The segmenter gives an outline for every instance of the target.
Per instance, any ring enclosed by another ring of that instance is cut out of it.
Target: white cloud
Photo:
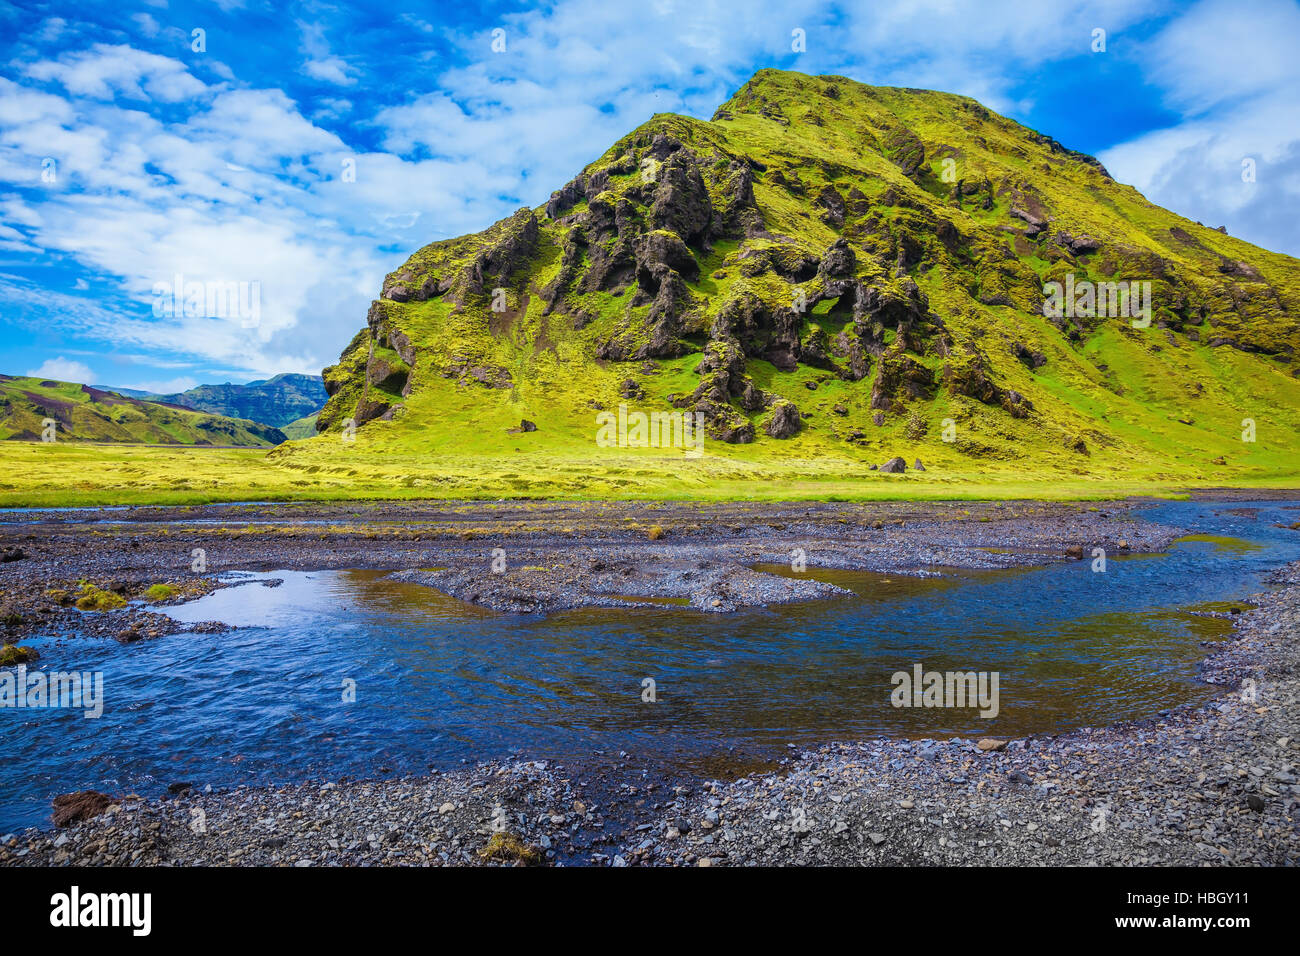
[[[206,85],[190,74],[187,67],[178,60],[139,50],[127,45],[110,45],[100,43],[88,50],[66,54],[57,61],[43,60],[29,65],[23,72],[35,80],[57,82],[71,94],[106,99],[119,95],[132,100],[153,100],[170,103],[200,95],[207,89]]]
[[[329,45],[325,37],[325,27],[319,22],[297,21],[302,40],[302,52],[306,54],[307,58],[302,65],[303,72],[317,80],[341,86],[350,86],[355,84],[357,71],[342,58],[331,53]]]
[[[190,376],[176,378],[161,380],[157,379],[141,380],[131,380],[125,383],[114,382],[110,387],[142,391],[157,395],[170,395],[186,391],[202,383]]]
[[[84,384],[92,382],[94,374],[90,368],[83,363],[61,357],[45,360],[38,368],[29,370],[26,375],[37,378]]]
[[[356,80],[346,62],[337,56],[331,56],[319,59],[310,59],[304,62],[303,69],[306,74],[318,80],[342,86],[349,86],[355,84]]]
[[[1152,81],[1164,88],[1168,104],[1183,112],[1184,121],[1169,129],[1152,132],[1103,152],[1099,157],[1116,178],[1134,185],[1152,201],[1212,226],[1227,224],[1229,232],[1272,250],[1300,256],[1300,236],[1295,227],[1295,212],[1300,203],[1300,130],[1300,62],[1295,41],[1300,34],[1300,8],[1288,2],[1261,2],[1246,10],[1222,0],[1207,0],[1174,20],[1144,48],[1141,60]],[[1254,182],[1243,180],[1243,160],[1254,161]]]
[[[133,14],[131,18],[143,36],[150,38],[157,36],[161,29],[159,23],[154,17],[147,13]]]

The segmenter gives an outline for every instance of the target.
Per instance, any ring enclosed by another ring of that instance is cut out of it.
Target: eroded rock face
[[[828,225],[836,229],[842,228],[844,224],[847,210],[844,199],[834,187],[827,185],[822,188],[817,197],[817,203],[822,209],[820,218]]]
[[[757,246],[747,244],[738,254],[741,274],[750,278],[773,273],[788,282],[797,284],[809,281],[817,275],[819,260],[794,243]]]
[[[1015,418],[1026,418],[1033,407],[1025,397],[1016,391],[1000,387],[992,380],[986,359],[979,355],[973,355],[960,362],[945,363],[942,374],[944,383],[951,393],[972,398],[984,404],[1002,407]]]
[[[824,254],[818,268],[818,274],[828,279],[851,279],[855,276],[856,264],[856,256],[846,239],[841,238],[831,245]]]
[[[728,168],[728,177],[721,190],[724,200],[720,215],[716,218],[713,231],[715,236],[752,236],[763,232],[763,217],[756,204],[753,189],[753,171],[748,163],[733,161]]]
[[[420,278],[409,270],[399,270],[386,278],[380,297],[398,302],[429,300],[439,294],[439,278],[431,272]]]
[[[799,344],[799,360],[802,364],[838,372],[839,370],[832,357],[832,348],[826,331],[819,326],[810,326],[805,337]]]
[[[478,253],[453,283],[452,292],[455,299],[462,302],[467,294],[484,294],[501,285],[521,267],[536,247],[539,235],[539,225],[535,215],[531,210],[524,208],[492,228],[497,234],[493,243]]]
[[[580,174],[559,190],[552,193],[550,199],[546,205],[546,215],[552,219],[557,219],[565,211],[569,209],[580,199],[585,197],[587,193],[586,180],[585,174]]]
[[[358,403],[353,417],[358,425],[381,418],[390,413],[394,407],[392,402],[385,396],[378,394],[367,393]]]
[[[399,358],[391,355],[376,354],[371,356],[367,364],[367,382],[387,392],[400,393],[406,386],[410,370]]]
[[[704,238],[713,220],[713,208],[697,159],[689,150],[679,149],[662,162],[656,173],[657,184],[649,214],[650,228],[667,230],[676,234],[689,244],[695,244]]]
[[[630,327],[613,337],[597,349],[598,357],[615,361],[625,361],[679,356],[688,352],[688,346],[680,340],[683,316],[693,307],[694,301],[681,275],[670,269],[662,268],[658,275],[657,289],[644,323]]]
[[[444,378],[454,378],[462,385],[476,385],[487,388],[500,389],[511,389],[514,385],[513,378],[509,370],[501,367],[474,363],[466,359],[458,359],[453,361],[441,371]]]
[[[846,359],[844,367],[841,372],[842,376],[849,381],[860,381],[870,373],[872,358],[871,354],[855,331],[846,329],[839,334],[837,342],[840,352]]]
[[[678,404],[704,415],[706,433],[712,437],[730,443],[747,443],[753,441],[755,434],[753,424],[730,403],[737,397],[751,410],[763,407],[766,399],[745,373],[745,359],[740,343],[733,338],[711,340],[705,348],[701,361],[696,370],[702,380],[690,397]]]
[[[916,135],[905,126],[897,125],[884,138],[887,155],[904,174],[912,178],[918,178],[925,163],[925,152],[924,145]]]

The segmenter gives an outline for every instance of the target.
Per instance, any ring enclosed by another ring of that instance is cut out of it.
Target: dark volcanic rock
[[[816,201],[823,211],[820,218],[826,223],[834,228],[838,229],[843,227],[847,210],[843,197],[833,186],[825,185],[819,193]]]

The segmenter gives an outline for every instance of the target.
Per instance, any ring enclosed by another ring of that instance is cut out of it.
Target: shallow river
[[[1276,527],[1300,519],[1295,502],[1208,504],[1179,502],[1153,505],[1144,515],[1197,532],[1161,555],[1108,556],[1105,573],[1093,572],[1091,559],[1034,570],[953,573],[939,579],[811,570],[810,575],[848,587],[856,596],[728,615],[710,615],[679,607],[568,612],[536,620],[483,611],[419,586],[386,581],[382,572],[292,572],[234,575],[244,583],[170,610],[183,621],[223,620],[241,628],[223,635],[182,634],[125,646],[91,641],[31,642],[41,652],[40,669],[103,672],[105,702],[98,720],[70,710],[0,709],[0,832],[48,822],[52,795],[84,788],[152,796],[178,780],[216,787],[449,769],[477,759],[514,756],[571,761],[625,750],[635,762],[709,774],[779,756],[787,744],[811,744],[883,734],[922,737],[1020,735],[1111,723],[1206,699],[1215,691],[1196,679],[1204,642],[1223,639],[1230,623],[1189,611],[1228,610],[1261,586],[1264,572],[1300,557],[1300,532]],[[997,674],[997,716],[988,719],[974,707],[895,707],[893,674],[925,670]],[[643,702],[645,678],[654,679],[656,702]],[[1257,506],[1256,518],[1228,512]]]

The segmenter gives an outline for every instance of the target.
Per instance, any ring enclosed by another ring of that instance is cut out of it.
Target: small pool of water
[[[577,610],[542,618],[500,615],[374,571],[287,572],[236,575],[243,582],[170,611],[182,621],[224,620],[241,628],[225,634],[181,634],[126,646],[86,640],[36,642],[42,670],[102,671],[106,704],[98,720],[67,710],[0,709],[0,832],[48,821],[51,796],[80,788],[153,795],[176,780],[217,787],[453,768],[477,759],[514,756],[575,761],[626,750],[639,760],[687,772],[775,757],[789,744],[813,744],[882,734],[915,737],[1018,735],[1100,725],[1206,700],[1216,692],[1196,678],[1204,642],[1228,635],[1231,622],[1191,612],[1226,609],[1260,587],[1266,571],[1300,557],[1300,532],[1274,526],[1294,520],[1293,502],[1260,502],[1257,515],[1225,512],[1225,505],[1178,502],[1153,505],[1145,516],[1194,531],[1161,556],[1110,555],[1105,573],[1093,573],[1091,559],[1041,568],[917,577],[812,569],[810,575],[848,588],[854,596],[723,615],[674,606]],[[894,674],[922,670],[998,674],[997,716],[983,719],[976,708],[893,706]],[[646,678],[653,680],[657,702],[642,702]]]

